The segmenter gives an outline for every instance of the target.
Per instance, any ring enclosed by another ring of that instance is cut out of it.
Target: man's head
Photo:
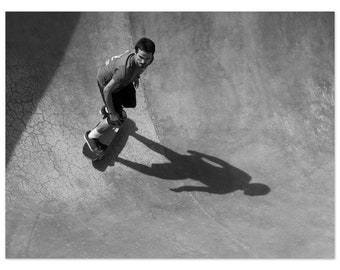
[[[153,41],[149,39],[144,37],[145,38],[141,38],[136,44],[135,47],[136,57],[136,61],[137,65],[143,68],[145,68],[152,63],[154,57],[153,56],[155,52],[155,45]]]

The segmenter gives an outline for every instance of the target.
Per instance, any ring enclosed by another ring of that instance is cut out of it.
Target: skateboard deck
[[[104,134],[103,134],[99,140],[102,143],[108,146],[109,146],[119,131],[121,127],[120,128],[116,127],[108,131]],[[91,151],[87,143],[85,141],[82,152],[87,158],[93,161],[95,161],[101,159],[105,154],[108,148],[109,147],[107,147],[103,153],[99,155]]]

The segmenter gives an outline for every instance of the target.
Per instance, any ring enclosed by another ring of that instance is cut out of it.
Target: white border
[[[302,1],[294,0],[277,1],[249,0],[225,1],[221,0],[195,1],[174,0],[162,1],[137,0],[127,1],[112,0],[76,1],[65,0],[51,1],[34,1],[14,0],[8,1],[4,0],[1,4],[1,37],[5,38],[5,11],[12,11],[128,11],[333,11],[337,12],[336,1],[323,0],[319,1]],[[332,260],[42,260],[13,260],[5,259],[5,153],[1,150],[2,188],[0,204],[1,213],[0,242],[1,255],[0,268],[5,269],[59,269],[98,269],[102,268],[109,269],[113,266],[117,269],[212,269],[251,269],[271,270],[276,269],[339,269],[338,259]],[[0,142],[5,150],[5,91],[2,91],[1,102],[2,100],[1,113],[2,128],[0,134]],[[1,44],[1,58],[3,62],[1,69],[1,82],[5,90],[5,44],[4,40]],[[338,21],[336,17],[336,56],[338,51]],[[336,143],[339,133],[339,128],[336,124]],[[336,218],[338,215],[338,200],[336,200]],[[339,258],[338,248],[336,248],[336,258]],[[336,105],[339,103],[338,97],[336,93]],[[336,119],[338,119],[338,110],[336,106]],[[336,144],[336,158],[338,155],[338,148]],[[338,234],[336,233],[336,244],[338,244]],[[336,166],[336,176],[338,176],[338,166]],[[338,185],[336,185],[336,195],[338,195]],[[338,79],[337,68],[335,75]],[[336,57],[336,68],[338,62]],[[335,222],[338,224],[338,217]]]
[[[123,1],[107,0],[85,1],[75,1],[63,0],[53,1],[33,0],[29,1],[19,0],[13,0],[9,1],[3,0],[1,5],[5,11],[335,11],[336,7],[336,0],[312,0],[308,1],[290,0],[279,1],[265,0],[243,0],[223,1],[219,0],[197,1],[173,0],[164,1],[154,0],[139,0]]]

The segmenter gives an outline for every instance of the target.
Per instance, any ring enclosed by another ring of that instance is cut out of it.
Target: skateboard
[[[82,152],[84,155],[84,156],[93,161],[95,161],[99,160],[104,157],[111,143],[114,139],[118,133],[122,126],[118,127],[114,127],[101,136],[99,140],[100,142],[107,146],[105,150],[100,154],[97,154],[92,151],[91,150],[86,142],[84,143],[83,147]],[[108,115],[104,113],[103,115],[103,119],[107,118],[109,116]],[[99,124],[98,122],[97,126]]]

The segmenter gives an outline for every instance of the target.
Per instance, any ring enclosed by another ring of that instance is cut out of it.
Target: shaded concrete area
[[[334,13],[132,13],[28,14],[22,13],[6,15],[6,257],[11,258],[333,258],[334,253]],[[83,133],[98,122],[101,99],[95,80],[97,69],[107,58],[129,49],[141,36],[147,36],[156,42],[155,61],[142,78],[141,86],[137,93],[138,105],[135,110],[127,110],[129,119],[103,160],[92,163],[82,156]],[[52,29],[58,36],[51,35]]]
[[[32,114],[35,113],[36,108],[46,88],[59,66],[70,38],[78,21],[80,14],[76,13],[37,13],[23,12],[19,13],[11,12],[7,12],[6,15],[6,113],[6,164],[8,161],[14,148],[26,126]]]

